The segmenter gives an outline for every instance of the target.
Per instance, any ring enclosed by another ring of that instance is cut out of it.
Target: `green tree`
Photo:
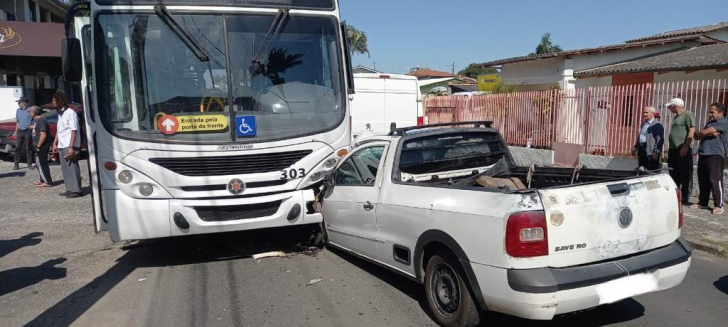
[[[530,55],[539,55],[561,52],[564,50],[560,46],[554,45],[551,39],[551,33],[546,33],[542,35],[540,42],[536,48],[535,52]]]
[[[497,70],[493,68],[486,68],[479,65],[475,63],[472,63],[469,65],[464,69],[458,72],[458,74],[467,76],[468,77],[477,79],[477,76],[480,75],[488,74],[497,73]]]
[[[351,25],[347,25],[347,36],[349,40],[350,48],[350,55],[354,55],[355,53],[362,54],[367,54],[368,57],[370,57],[370,52],[368,48],[368,41],[366,33],[362,31]]]
[[[507,84],[501,81],[494,85],[492,92],[493,94],[508,93],[515,92],[517,88],[513,85]]]

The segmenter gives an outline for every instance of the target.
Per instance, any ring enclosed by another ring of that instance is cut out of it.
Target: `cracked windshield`
[[[208,15],[171,15],[172,20],[179,25],[182,33],[175,33],[162,16],[142,14],[114,15],[101,15],[99,20],[106,50],[97,54],[100,76],[110,83],[100,83],[100,112],[106,128],[118,135],[134,138],[186,141],[229,141],[233,139],[256,142],[308,135],[329,130],[339,125],[344,117],[341,62],[336,20],[293,16],[279,15],[212,16]],[[227,56],[223,22],[227,18],[229,56]],[[191,39],[191,47],[183,41],[185,34]]]

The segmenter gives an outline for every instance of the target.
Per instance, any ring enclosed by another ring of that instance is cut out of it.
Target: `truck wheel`
[[[463,326],[477,326],[480,319],[477,307],[470,293],[464,273],[459,261],[453,254],[448,251],[439,251],[432,256],[427,265],[425,273],[425,288],[428,304],[431,311],[440,325],[448,327]]]

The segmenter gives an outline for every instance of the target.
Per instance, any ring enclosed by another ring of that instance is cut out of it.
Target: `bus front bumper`
[[[238,231],[319,223],[323,221],[322,215],[311,210],[315,198],[313,190],[300,190],[271,195],[241,198],[196,200],[192,199],[140,199],[130,197],[118,190],[103,190],[103,200],[106,216],[109,220],[109,231],[113,241],[148,239],[175,236]]]

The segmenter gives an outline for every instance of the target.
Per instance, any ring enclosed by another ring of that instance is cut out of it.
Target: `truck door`
[[[334,185],[332,190],[325,199],[323,203],[323,211],[329,242],[357,253],[372,258],[376,258],[377,229],[375,215],[379,189],[377,180],[381,174],[382,156],[386,149],[386,143],[373,143],[358,149],[341,164],[334,173],[333,178]]]

